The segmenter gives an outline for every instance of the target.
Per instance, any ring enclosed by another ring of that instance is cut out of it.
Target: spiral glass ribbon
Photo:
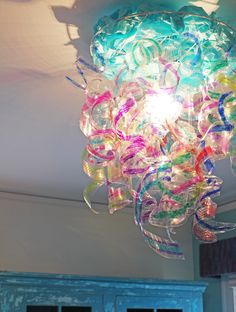
[[[128,9],[119,10],[110,16],[102,18],[97,24],[91,46],[91,52],[94,64],[90,64],[81,58],[77,60],[76,65],[81,81],[75,81],[69,78],[74,84],[85,91],[86,101],[82,109],[80,124],[82,132],[87,136],[88,142],[83,157],[83,166],[85,173],[93,180],[84,191],[84,199],[91,208],[91,196],[101,186],[106,185],[108,190],[108,206],[111,213],[124,207],[134,205],[135,222],[140,228],[145,240],[154,251],[167,258],[183,258],[183,253],[178,243],[171,238],[174,228],[183,225],[192,215],[194,235],[203,242],[216,242],[216,233],[222,233],[236,228],[235,224],[214,221],[218,205],[212,199],[220,193],[222,180],[213,174],[215,162],[230,156],[233,173],[236,173],[236,35],[233,29],[205,13],[204,9],[188,6],[176,12],[151,10],[147,11]],[[166,238],[150,231],[150,226],[166,229]]]

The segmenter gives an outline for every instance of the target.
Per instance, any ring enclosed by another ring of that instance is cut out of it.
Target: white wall
[[[3,193],[0,196],[0,270],[72,274],[102,276],[145,277],[167,279],[193,279],[192,244],[192,234],[188,224],[180,231],[176,237],[183,247],[186,257],[186,261],[164,259],[154,253],[146,244],[133,220],[132,212],[118,212],[113,215],[105,214],[95,215],[82,203],[44,199],[19,195],[11,195]],[[106,206],[100,208],[106,209]]]

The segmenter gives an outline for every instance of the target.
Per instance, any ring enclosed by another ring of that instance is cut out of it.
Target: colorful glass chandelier
[[[156,252],[164,257],[183,259],[183,253],[177,241],[173,239],[175,228],[182,225],[191,218],[193,233],[202,242],[215,242],[218,234],[236,228],[235,224],[219,222],[215,220],[217,205],[212,199],[220,193],[222,180],[213,174],[216,161],[230,156],[233,174],[236,170],[236,34],[231,27],[209,15],[201,8],[188,5],[176,12],[170,11],[131,9],[117,10],[113,15],[98,20],[91,46],[91,53],[94,64],[90,64],[80,57],[75,63],[81,78],[79,82],[68,78],[85,92],[86,101],[82,109],[80,126],[88,141],[83,157],[83,166],[85,173],[93,180],[84,191],[84,199],[91,208],[91,198],[96,190],[106,184],[108,195],[108,206],[110,213],[128,206],[134,205],[135,221],[149,246]],[[158,229],[165,229],[166,235],[158,235]],[[150,225],[156,229],[150,231]]]

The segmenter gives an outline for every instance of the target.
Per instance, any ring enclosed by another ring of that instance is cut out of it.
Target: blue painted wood
[[[97,277],[85,277],[70,275],[61,275],[26,273],[0,272],[0,312],[26,312],[27,305],[45,305],[70,306],[91,306],[93,312],[126,312],[127,308],[170,308],[183,309],[183,312],[203,312],[202,301],[202,295],[206,287],[206,283],[200,283],[185,281],[169,281],[146,279],[105,278]]]

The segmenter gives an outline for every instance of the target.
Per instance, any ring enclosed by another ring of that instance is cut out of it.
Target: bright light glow
[[[175,121],[179,117],[181,109],[180,103],[174,100],[173,97],[167,94],[159,94],[157,95],[151,95],[153,96],[148,95],[146,98],[145,108],[145,112],[149,115],[150,121],[155,124],[159,124],[163,125],[167,123],[171,123]]]

